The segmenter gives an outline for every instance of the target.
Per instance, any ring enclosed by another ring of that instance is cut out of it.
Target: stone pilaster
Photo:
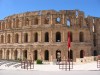
[[[12,53],[11,50],[13,49],[9,49],[9,59],[13,58],[12,57]]]
[[[5,59],[5,49],[2,49],[2,59]]]
[[[50,37],[50,42],[54,41],[53,40],[53,37],[52,32],[51,30],[49,37]]]
[[[38,52],[38,59],[42,59],[41,49],[39,49]]]
[[[52,15],[50,17],[50,24],[53,24]]]
[[[63,20],[62,24],[65,24],[65,18],[63,13],[63,17],[62,22]]]

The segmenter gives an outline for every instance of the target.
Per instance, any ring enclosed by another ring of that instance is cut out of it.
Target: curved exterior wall
[[[62,10],[58,12],[54,10],[41,10],[43,11],[27,12],[22,14],[18,14],[6,17],[5,19],[0,21],[0,59],[14,59],[12,60],[19,59],[26,59],[30,60],[41,59],[45,61],[52,61],[57,58],[56,53],[59,58],[59,53],[57,54],[56,51],[60,52],[61,58],[60,56],[61,60],[68,58],[68,49],[67,44],[68,32],[71,32],[72,34],[71,51],[72,49],[71,59],[72,57],[74,61],[88,61],[88,60],[92,61],[92,56],[95,49],[97,53],[99,53],[98,49],[99,45],[99,42],[96,42],[96,46],[94,46],[94,35],[96,35],[96,36],[95,40],[98,41],[98,39],[100,35],[97,34],[99,30],[95,29],[95,32],[92,31],[93,26],[94,24],[97,29],[100,23],[100,19],[99,18],[91,17],[92,16],[84,17],[84,12],[77,10]],[[80,41],[79,39],[80,37],[79,35],[81,31],[83,35],[82,35],[81,39],[84,41]],[[81,50],[83,50],[83,57],[80,55],[82,55]],[[47,36],[44,35],[47,33]],[[60,34],[60,38],[59,36]]]

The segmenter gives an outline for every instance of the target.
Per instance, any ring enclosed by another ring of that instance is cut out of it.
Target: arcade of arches
[[[100,29],[96,29],[96,28],[100,28],[96,26],[100,26],[100,20],[99,18],[88,16],[90,17],[85,17],[85,13],[84,15],[83,11],[75,10],[63,10],[59,11],[51,10],[42,10],[44,11],[27,12],[22,14],[18,14],[6,17],[4,20],[0,20],[0,59],[5,59],[9,60],[11,59],[15,60],[20,59],[25,60],[23,59],[34,60],[41,59],[44,61],[54,61],[55,59],[58,61],[60,61],[64,59],[68,59],[69,58],[75,60],[73,61],[88,60],[86,61],[91,60],[92,62],[92,58],[97,56],[100,52],[99,53],[100,45],[99,47],[100,37],[99,39],[100,33]],[[68,46],[67,48],[68,42],[68,32],[70,32],[71,49],[69,53],[68,48]],[[93,25],[94,28],[92,28]],[[93,30],[94,29],[94,32]]]
[[[12,51],[14,50],[0,50],[0,59],[8,59],[6,60],[13,59],[15,60],[20,59],[24,60],[27,59],[31,60],[29,59],[36,61],[37,59],[41,59],[45,61],[53,61],[51,60],[56,59],[58,61],[64,60],[66,58],[68,59],[69,58],[75,61],[77,59],[74,58],[75,54],[75,51],[74,50],[70,50],[70,55],[68,50],[68,52],[66,51],[65,50],[66,54],[63,53],[61,50],[56,50],[52,52],[49,50],[45,50],[41,52],[41,50],[34,50],[30,53],[31,52],[27,52],[29,51],[25,49],[24,51],[24,49],[20,50],[21,49],[15,49],[17,50]],[[80,50],[80,55],[77,57],[82,58],[86,57],[85,56],[85,51],[84,50]],[[97,56],[98,55],[96,50],[93,51],[93,56]],[[7,55],[4,57],[2,56]],[[65,55],[65,56],[62,55],[64,54]],[[41,54],[42,52],[42,56]],[[66,56],[68,57],[64,57]]]

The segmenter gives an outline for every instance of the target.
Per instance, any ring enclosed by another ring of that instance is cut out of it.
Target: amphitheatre
[[[74,62],[89,62],[93,61],[97,59],[97,55],[99,55],[100,53],[100,18],[91,16],[85,16],[84,12],[79,10],[58,10],[60,11],[52,10],[42,10],[38,11],[28,12],[17,14],[11,15],[6,17],[2,20],[0,20],[0,59],[9,60],[22,60],[26,59],[28,60],[32,60],[37,61],[35,60],[40,59],[44,61],[45,62],[50,62],[55,60],[59,61],[57,60],[69,59],[67,58],[73,59]],[[69,57],[69,53],[67,45],[68,39],[67,41],[68,36],[68,32],[70,32],[71,46],[70,55]]]

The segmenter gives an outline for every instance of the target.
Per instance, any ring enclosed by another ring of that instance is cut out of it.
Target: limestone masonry
[[[83,11],[75,10],[62,10],[58,11],[52,10],[41,10],[43,11],[25,12],[26,13],[12,15],[5,18],[3,19],[5,20],[0,20],[0,59],[15,60],[20,59],[25,60],[23,59],[34,60],[41,59],[44,61],[55,61],[53,60],[57,59],[57,61],[62,60],[68,58],[72,59],[77,62],[87,62],[95,60],[95,57],[100,54],[100,18],[98,17],[87,16],[86,18]],[[70,32],[71,44],[70,57],[69,55],[67,44],[68,32]]]

